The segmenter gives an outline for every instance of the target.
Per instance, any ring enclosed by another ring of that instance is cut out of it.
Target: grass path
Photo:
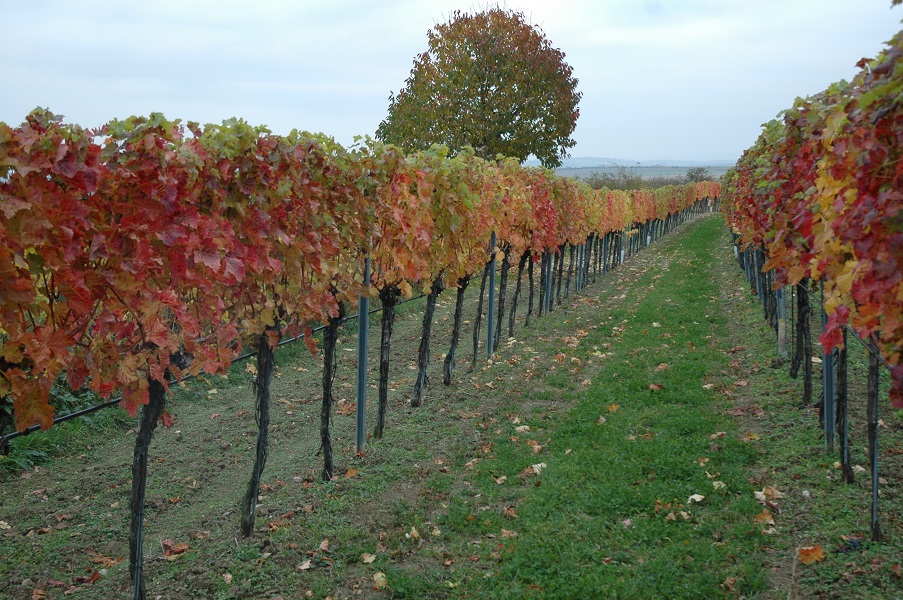
[[[149,595],[154,598],[641,598],[791,597],[893,598],[903,596],[897,569],[903,552],[899,469],[890,463],[884,495],[887,542],[857,545],[854,552],[831,552],[868,531],[867,480],[841,487],[820,442],[812,411],[798,407],[798,385],[779,370],[763,366],[774,356],[772,338],[735,267],[721,217],[714,215],[692,223],[650,247],[549,314],[507,340],[494,360],[474,368],[459,360],[453,387],[441,386],[441,360],[448,343],[453,293],[440,297],[432,346],[431,387],[420,410],[408,406],[423,302],[405,305],[395,326],[387,435],[360,456],[353,453],[354,343],[350,330],[339,345],[338,412],[333,421],[338,478],[325,484],[318,481],[319,363],[297,347],[278,352],[270,451],[254,537],[239,535],[239,503],[252,466],[255,430],[247,364],[181,391],[171,405],[177,426],[158,431],[151,449],[145,565]],[[134,424],[125,421],[99,429],[82,427],[56,451],[58,457],[29,472],[4,471],[0,479],[0,537],[0,598],[128,598],[127,546],[128,492]],[[772,527],[752,493],[769,484],[787,493],[774,507]],[[797,565],[796,549],[816,543],[824,544],[829,557],[817,565]],[[884,444],[899,449],[903,419],[888,415]],[[174,560],[166,559],[167,540],[189,547]]]

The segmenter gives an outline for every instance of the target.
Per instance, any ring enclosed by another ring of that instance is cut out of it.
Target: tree
[[[697,182],[709,180],[712,176],[705,167],[693,167],[688,169],[686,173],[686,177],[687,181],[696,183]]]
[[[560,50],[553,48],[541,30],[529,24],[524,13],[496,8],[473,14],[455,12],[450,20],[427,31],[429,49],[417,57],[403,90],[390,97],[388,116],[379,125],[376,134],[379,139],[399,146],[409,152],[423,150],[434,144],[446,144],[454,153],[466,146],[472,146],[478,156],[493,160],[500,154],[523,161],[532,154],[547,167],[559,166],[575,142],[571,138],[579,113],[578,104],[582,94],[575,89],[578,82]]]

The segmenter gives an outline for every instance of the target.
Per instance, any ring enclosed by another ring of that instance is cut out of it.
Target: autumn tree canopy
[[[532,153],[547,167],[559,166],[575,142],[571,137],[579,114],[578,104],[582,94],[576,90],[577,83],[562,51],[553,47],[540,29],[529,24],[522,13],[497,7],[473,14],[455,12],[449,20],[428,31],[428,50],[418,56],[403,89],[390,97],[388,116],[380,123],[376,134],[379,139],[399,146],[410,152],[425,149],[434,144],[446,144],[453,152],[470,145],[481,158],[493,159],[500,154],[524,161]]]

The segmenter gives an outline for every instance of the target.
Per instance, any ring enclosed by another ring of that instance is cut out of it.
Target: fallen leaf
[[[615,403],[608,406],[608,410],[611,414],[612,413],[616,412],[620,407],[620,405]]]
[[[660,363],[656,368],[657,371],[661,371],[669,368],[669,365],[666,363]]]
[[[531,449],[534,454],[538,454],[542,449],[544,447],[534,440],[528,440],[527,443],[531,448]]]
[[[107,556],[100,554],[96,554],[91,557],[91,562],[99,565],[103,568],[110,568],[118,564],[123,561],[124,557],[115,558]]]
[[[296,567],[296,570],[300,571],[304,571],[307,570],[311,568],[311,560],[307,559]]]
[[[479,459],[475,458],[465,463],[465,468],[469,470],[473,470],[474,466],[475,466]]]
[[[504,476],[504,475],[499,477],[493,478],[495,482],[499,485],[503,484],[507,479],[507,476]]]
[[[406,539],[417,539],[421,538],[419,533],[416,529],[413,525],[411,531],[405,534]]]
[[[0,521],[0,530],[7,530],[11,529],[11,526],[5,521]]]
[[[717,432],[713,434],[710,435],[710,439],[714,440],[723,438],[726,436],[726,432],[721,431],[723,432]]]
[[[546,463],[539,463],[531,466],[532,469],[536,475],[539,475],[542,469],[546,468]]]
[[[742,380],[740,381],[736,381],[735,384],[736,386],[741,387],[745,387],[749,385],[749,382],[746,380]]]
[[[523,425],[515,427],[515,431],[519,433],[523,433],[531,431],[530,426],[526,425]]]
[[[515,508],[513,506],[509,507],[505,507],[503,511],[503,516],[507,518],[517,519],[519,516]]]
[[[431,535],[435,537],[437,537],[441,535],[441,530],[437,527],[434,526],[432,530],[431,531]]]
[[[628,519],[623,520],[621,524],[624,528],[629,528],[633,526],[633,524],[632,520],[628,518]]]
[[[649,384],[647,388],[653,391],[657,391],[663,389],[663,385],[661,384]]]
[[[384,589],[388,586],[388,582],[385,573],[381,572],[378,572],[373,575],[374,586],[373,586],[375,590],[380,590]]]
[[[801,563],[807,565],[823,561],[826,557],[821,546],[817,544],[817,545],[799,548],[798,556]]]
[[[710,383],[702,386],[705,389],[711,389],[715,387],[715,384]]]
[[[40,588],[36,588],[38,589],[34,589],[31,596],[32,600],[44,600],[47,596],[46,591]]]
[[[760,491],[754,491],[754,496],[760,503],[765,504],[768,502],[785,497],[785,495],[776,488],[771,486],[766,486]]]
[[[712,481],[712,482],[714,489],[719,490],[723,490],[727,488],[727,486],[724,482],[720,481]]]
[[[369,553],[365,553],[361,555],[361,562],[365,564],[369,564],[374,562],[376,559],[376,555]]]
[[[597,421],[596,424],[599,425],[606,423],[607,419],[603,416],[600,416]]]
[[[694,502],[698,503],[703,501],[705,497],[703,495],[699,494],[692,494],[688,499],[686,504],[688,505],[694,503]]]
[[[174,560],[185,552],[190,549],[190,545],[184,542],[176,544],[172,539],[164,539],[161,543],[164,549],[164,555],[168,561]]]
[[[359,472],[359,470],[357,469],[352,468],[347,470],[344,476],[346,478],[350,478],[356,476]]]
[[[766,507],[762,512],[754,516],[754,522],[764,525],[776,525],[772,514]]]
[[[506,539],[518,537],[518,533],[514,531],[503,529],[502,527],[501,532],[502,538],[506,538]]]
[[[226,584],[231,584],[233,579],[233,575],[229,573],[225,573],[224,575],[223,573],[223,578]]]

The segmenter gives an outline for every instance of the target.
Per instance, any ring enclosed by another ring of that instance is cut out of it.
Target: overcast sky
[[[294,128],[324,132],[348,146],[356,135],[372,135],[387,109],[389,92],[400,90],[416,55],[426,49],[426,30],[455,11],[485,7],[485,2],[438,0],[117,0],[0,0],[4,24],[0,47],[0,120],[16,126],[38,105],[89,128],[113,119],[158,111],[170,118],[217,123],[233,115],[283,134]],[[852,78],[857,60],[874,56],[901,27],[903,7],[891,8],[888,0],[509,0],[503,6],[524,12],[566,56],[583,92],[572,157],[595,156],[635,159],[734,160],[755,141],[761,125],[792,104],[795,97],[819,92],[836,80]]]

